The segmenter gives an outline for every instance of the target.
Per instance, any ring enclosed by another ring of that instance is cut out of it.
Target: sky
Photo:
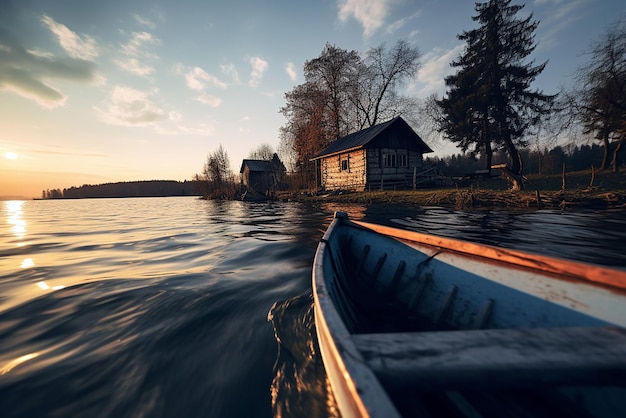
[[[422,52],[421,67],[402,92],[422,99],[432,93],[444,94],[444,77],[454,71],[448,64],[462,53],[464,44],[456,35],[476,27],[474,0],[274,0],[265,2],[250,0],[205,1],[119,0],[96,1],[74,0],[0,0],[0,196],[39,197],[45,189],[134,180],[188,180],[201,171],[208,154],[223,146],[236,173],[251,151],[266,143],[277,149],[280,129],[286,122],[280,111],[285,93],[304,81],[302,73],[304,62],[319,56],[326,43],[364,54],[368,49],[384,43],[389,47],[402,38]],[[574,70],[589,59],[584,53],[626,10],[624,0],[527,0],[519,17],[531,14],[540,22],[536,35],[537,47],[531,58],[548,64],[533,86],[551,94],[571,84]],[[440,143],[430,145],[440,157],[455,150]]]

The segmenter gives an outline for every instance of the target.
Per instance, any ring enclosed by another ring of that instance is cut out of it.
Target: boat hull
[[[509,398],[522,399],[521,404],[527,403],[526,396],[518,397],[513,391],[538,385],[549,387],[554,397],[579,398],[595,407],[599,404],[618,404],[617,409],[595,408],[594,413],[609,416],[626,411],[622,398],[626,392],[619,384],[626,375],[626,323],[626,273],[622,271],[358,222],[353,222],[339,214],[326,232],[317,249],[313,269],[316,329],[322,357],[333,392],[343,416],[399,417],[405,410],[398,407],[399,394],[410,392],[417,398],[427,393],[443,397],[452,406],[441,409],[443,415],[453,409],[471,415],[473,410],[465,395],[456,395],[458,390],[483,389],[490,393],[505,390]],[[571,386],[571,381],[586,387],[602,384],[612,389],[601,391],[609,398],[599,402],[596,390],[591,401],[590,390],[561,390],[561,385]],[[603,339],[614,342],[612,350],[595,350],[594,342]],[[473,356],[463,357],[470,342],[476,349]],[[599,358],[597,363],[586,361],[590,355]],[[503,362],[490,361],[498,356],[504,356]],[[456,356],[463,359],[456,363],[450,360]],[[506,352],[506,344],[517,348]],[[450,349],[453,357],[444,357]]]

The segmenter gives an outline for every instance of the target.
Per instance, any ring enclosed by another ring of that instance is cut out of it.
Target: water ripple
[[[344,210],[353,218],[432,233],[588,261],[624,266],[623,243],[626,236],[626,218],[622,213],[512,212],[496,211],[458,212],[435,207],[278,203],[208,202],[192,198],[151,198],[20,202],[0,207],[0,277],[0,408],[4,417],[45,416],[133,417],[210,416],[230,417],[249,416],[269,417],[278,412],[290,417],[313,411],[318,416],[337,416],[311,333],[310,273],[315,248],[336,210]],[[277,362],[275,331],[281,342]],[[273,305],[271,323],[265,318]]]

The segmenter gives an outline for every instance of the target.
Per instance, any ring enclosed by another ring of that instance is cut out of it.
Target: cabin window
[[[396,155],[394,154],[386,154],[383,156],[384,162],[384,167],[396,167]]]
[[[401,167],[407,167],[408,165],[408,159],[406,154],[398,154],[398,166]]]
[[[341,159],[341,171],[348,171],[349,169],[349,165],[347,157],[346,159]]]

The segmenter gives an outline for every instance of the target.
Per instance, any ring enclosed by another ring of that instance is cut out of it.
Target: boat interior
[[[594,287],[590,295],[585,286],[572,292],[572,283],[532,271],[480,260],[383,236],[343,219],[344,226],[326,238],[328,262],[324,274],[333,278],[328,283],[328,291],[358,350],[383,385],[401,413],[408,416],[531,416],[535,417],[626,416],[626,330],[612,321],[610,316],[577,309],[587,303],[584,297],[611,297],[611,290]]]

